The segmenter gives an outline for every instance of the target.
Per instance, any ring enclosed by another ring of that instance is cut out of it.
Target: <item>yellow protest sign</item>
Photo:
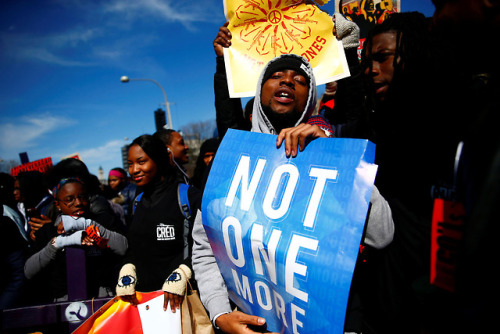
[[[232,34],[231,47],[224,49],[224,55],[228,80],[228,86],[231,97],[246,97],[254,95],[259,75],[264,65],[270,60],[278,56],[291,53],[301,55],[310,62],[314,70],[317,84],[323,84],[349,76],[349,72],[342,44],[333,35],[333,23],[331,17],[313,4],[306,4],[301,0],[225,0],[224,5],[226,18],[230,22],[228,27]]]

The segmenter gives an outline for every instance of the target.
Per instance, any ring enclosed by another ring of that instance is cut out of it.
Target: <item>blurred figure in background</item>
[[[184,165],[188,163],[189,159],[188,153],[189,149],[182,136],[179,132],[171,129],[161,129],[154,134],[161,139],[164,144],[167,148],[168,153],[170,158],[171,164],[177,168],[178,180],[184,182],[182,183],[190,184],[190,179],[184,166]]]
[[[16,177],[14,188],[14,196],[17,203],[18,210],[24,218],[25,222],[25,229],[31,240],[35,240],[35,232],[45,224],[50,221],[48,217],[48,213],[53,199],[49,192],[42,173],[38,171],[25,171],[19,173]]]
[[[132,213],[133,205],[137,190],[137,186],[129,180],[127,174],[123,168],[117,167],[110,170],[108,177],[108,182],[109,186],[116,194],[119,199],[114,201],[122,206],[127,226],[130,224],[132,217]]]
[[[12,308],[21,304],[25,280],[24,275],[24,266],[26,253],[28,245],[28,238],[21,215],[17,212],[14,197],[14,179],[11,175],[4,173],[0,173],[0,229],[4,238],[0,245],[0,265],[2,269],[2,275],[0,275],[0,310],[5,309]]]
[[[200,148],[200,151],[197,159],[193,177],[192,180],[192,184],[199,189],[203,191],[205,184],[207,175],[205,175],[207,168],[215,156],[219,145],[219,140],[216,138],[212,138],[204,141]]]

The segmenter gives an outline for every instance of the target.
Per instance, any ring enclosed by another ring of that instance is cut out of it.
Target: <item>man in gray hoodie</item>
[[[320,116],[311,116],[316,104],[316,85],[312,67],[305,58],[292,54],[285,54],[272,60],[266,65],[261,73],[258,83],[253,107],[252,126],[252,131],[261,133],[278,134],[277,147],[285,140],[287,154],[296,155],[299,142],[302,150],[305,144],[305,138],[332,137],[333,131],[329,124]],[[265,324],[265,319],[256,316],[248,315],[239,311],[232,311],[226,285],[218,267],[203,225],[201,212],[198,211],[193,230],[193,267],[198,284],[201,299],[215,327],[226,333],[249,333],[248,326],[261,326]],[[374,186],[371,198],[371,207],[365,236],[363,242],[377,249],[387,246],[392,240],[394,232],[394,226],[390,209],[386,201]]]

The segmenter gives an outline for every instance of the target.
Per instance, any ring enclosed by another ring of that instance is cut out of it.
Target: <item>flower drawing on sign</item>
[[[231,97],[246,97],[254,95],[259,73],[265,64],[274,58],[286,54],[294,54],[299,55],[307,59],[315,70],[316,82],[321,84],[340,79],[349,75],[347,64],[341,42],[337,40],[333,34],[333,21],[327,12],[320,9],[316,4],[328,2],[323,0],[248,0],[224,0],[224,9],[226,18],[229,23],[227,27],[231,33],[231,46],[223,50],[226,69],[228,76],[228,89]]]
[[[247,51],[252,51],[262,56],[269,55],[275,57],[282,54],[295,53],[300,54],[300,50],[305,48],[303,41],[311,37],[313,31],[312,26],[317,25],[319,22],[315,15],[319,9],[315,6],[308,6],[302,5],[302,1],[292,0],[273,1],[255,0],[245,0],[236,8],[235,12],[238,22],[235,27],[239,28],[239,37],[243,43],[247,44]]]

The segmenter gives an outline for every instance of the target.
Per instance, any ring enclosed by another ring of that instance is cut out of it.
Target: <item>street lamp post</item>
[[[142,78],[130,78],[127,76],[123,76],[119,79],[124,83],[128,83],[130,81],[148,81],[152,82],[158,86],[161,90],[163,94],[167,111],[167,117],[168,121],[167,128],[172,129],[173,129],[172,121],[171,116],[170,110],[169,103],[167,99],[166,93],[163,87],[156,81],[152,79]]]

